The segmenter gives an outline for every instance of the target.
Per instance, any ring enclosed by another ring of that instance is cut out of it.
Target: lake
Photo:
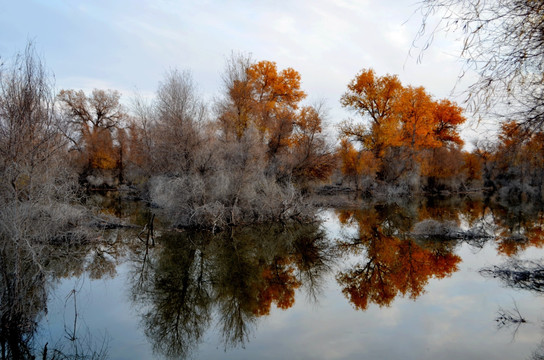
[[[21,357],[33,356],[62,359],[143,359],[158,358],[233,359],[536,359],[544,356],[544,285],[543,214],[541,206],[529,203],[503,204],[494,201],[466,198],[428,199],[377,204],[362,200],[359,207],[352,209],[323,209],[316,224],[274,224],[231,229],[217,234],[179,230],[167,231],[158,214],[154,234],[155,244],[147,240],[147,230],[142,230],[150,210],[131,212],[129,207],[116,208],[113,212],[139,226],[99,231],[100,241],[76,246],[52,246],[40,253],[41,264],[47,271],[47,279],[28,278],[29,285],[20,291],[26,297],[18,311],[3,309],[18,326],[10,327],[5,315],[2,346],[20,346]],[[4,261],[3,271],[9,271],[10,261]]]

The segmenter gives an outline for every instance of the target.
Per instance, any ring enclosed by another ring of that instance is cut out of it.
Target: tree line
[[[70,203],[82,188],[114,188],[130,185],[140,190],[140,196],[167,210],[176,226],[203,226],[216,229],[231,225],[271,221],[304,221],[314,218],[308,196],[324,184],[346,185],[369,195],[406,196],[414,193],[461,192],[486,189],[507,196],[542,196],[543,151],[542,132],[524,127],[519,122],[503,121],[497,142],[477,144],[474,151],[465,152],[459,130],[466,120],[461,107],[448,99],[436,100],[422,87],[403,85],[396,75],[379,76],[371,69],[362,69],[348,85],[340,104],[355,113],[357,118],[339,123],[337,139],[326,139],[323,122],[327,115],[323,104],[307,105],[303,102],[307,95],[301,88],[301,75],[292,68],[281,69],[272,61],[255,61],[249,56],[235,54],[226,60],[221,96],[210,105],[203,101],[189,72],[170,71],[160,83],[152,101],[136,98],[129,109],[121,103],[121,94],[114,90],[95,89],[89,94],[81,90],[65,89],[55,93],[50,75],[30,44],[24,53],[17,55],[11,65],[2,67],[0,102],[0,144],[3,202],[53,204]]]
[[[463,150],[464,142],[460,135],[460,128],[467,120],[461,107],[448,99],[436,100],[422,87],[404,86],[395,75],[377,76],[372,69],[363,69],[348,85],[348,89],[341,99],[342,105],[354,111],[360,119],[345,121],[339,125],[340,143],[338,153],[342,173],[346,179],[359,188],[373,194],[383,192],[397,196],[420,192],[427,193],[481,191],[496,192],[504,198],[516,199],[529,198],[542,200],[542,183],[544,153],[542,129],[528,129],[525,123],[508,118],[500,122],[496,140],[477,140],[472,151]]]

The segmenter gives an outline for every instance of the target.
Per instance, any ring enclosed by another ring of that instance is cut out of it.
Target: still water
[[[544,355],[544,251],[543,212],[534,204],[501,204],[465,198],[440,201],[420,200],[404,204],[368,204],[352,210],[322,210],[320,223],[311,225],[272,225],[234,229],[218,234],[155,230],[155,246],[138,239],[141,228],[102,231],[100,243],[53,250],[44,264],[52,275],[42,283],[47,306],[33,306],[28,316],[38,321],[36,332],[22,335],[31,338],[30,351],[41,359],[45,348],[48,358],[124,359],[177,358],[215,359],[535,359]]]

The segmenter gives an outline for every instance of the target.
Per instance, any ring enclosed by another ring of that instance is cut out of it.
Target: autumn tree
[[[478,176],[477,171],[477,163],[472,163],[466,164],[466,161],[475,160],[471,157],[466,157],[462,151],[455,147],[454,148],[441,147],[430,149],[425,151],[419,155],[419,160],[421,168],[421,174],[425,181],[425,189],[430,192],[438,192],[442,190],[451,191],[455,191],[460,190],[467,180],[474,180]],[[469,175],[464,171],[470,171]]]
[[[524,154],[522,154],[527,135],[517,123],[512,121],[502,123],[498,138],[498,146],[495,153],[495,159],[499,168],[500,176],[515,176],[515,174],[520,172],[523,177],[523,167],[524,163],[522,158]]]
[[[431,98],[422,87],[413,88],[409,86],[402,89],[399,99],[394,103],[395,112],[399,119],[400,125],[400,146],[403,152],[395,151],[395,157],[405,164],[400,172],[394,173],[387,178],[398,179],[407,174],[419,175],[420,171],[420,167],[416,157],[422,150],[440,147],[440,142],[435,138],[433,130],[435,121],[432,110],[433,103]]]
[[[341,139],[339,147],[337,151],[340,159],[342,173],[355,184],[356,190],[360,189],[359,188],[362,177],[366,177],[373,179],[378,169],[378,162],[371,151],[358,151],[347,138]]]
[[[374,156],[373,160],[366,153],[365,158],[372,161],[371,169],[377,167],[377,179],[388,183],[407,182],[416,187],[421,175],[428,176],[433,172],[431,163],[439,165],[438,153],[443,158],[449,151],[452,158],[457,152],[453,151],[463,144],[458,132],[458,127],[466,120],[462,115],[462,109],[449,100],[436,101],[421,87],[403,86],[396,76],[387,75],[382,77],[377,77],[372,69],[361,71],[348,86],[348,90],[341,99],[342,105],[359,114],[363,122],[345,121],[340,126],[340,137],[357,143],[361,152],[371,152]],[[436,151],[443,146],[449,150]],[[348,161],[348,157],[344,156],[343,160]],[[344,151],[345,156],[350,152]],[[350,166],[344,166],[345,170]]]
[[[279,70],[274,62],[268,61],[253,62],[249,57],[241,55],[233,55],[227,62],[224,79],[224,97],[215,105],[218,116],[218,126],[221,131],[222,141],[243,143],[245,134],[254,130],[260,135],[261,141],[267,148],[267,172],[276,175],[278,180],[287,179],[293,176],[303,182],[310,180],[322,180],[328,177],[335,165],[332,153],[324,139],[322,126],[324,116],[323,105],[301,106],[300,103],[307,95],[300,89],[301,81],[300,73],[291,68]]]
[[[218,123],[223,135],[227,141],[234,139],[240,140],[246,131],[252,125],[252,114],[253,102],[251,94],[251,86],[249,82],[248,70],[253,62],[249,56],[245,56],[241,54],[233,54],[226,61],[225,70],[222,76],[224,97],[215,104],[218,119]]]
[[[273,155],[288,144],[288,139],[292,132],[295,119],[295,112],[298,108],[300,101],[307,96],[300,88],[300,74],[293,69],[289,68],[279,71],[275,62],[267,61],[253,62],[250,57],[242,55],[234,55],[227,60],[225,73],[223,77],[225,96],[217,105],[219,123],[225,136],[233,136],[239,140],[250,126],[254,126],[261,132],[269,147],[269,152]]]
[[[476,181],[482,179],[482,164],[481,160],[476,153],[472,152],[463,152],[463,169],[467,177],[467,181]]]
[[[250,121],[260,132],[268,147],[268,154],[272,159],[288,147],[296,118],[296,112],[300,101],[307,96],[300,88],[301,77],[299,73],[291,68],[278,71],[276,63],[268,61],[262,61],[252,64],[246,69],[247,85],[249,87]],[[238,83],[233,83],[233,90],[242,85]]]
[[[460,136],[458,127],[464,123],[466,119],[462,114],[462,110],[457,104],[446,99],[438,101],[432,101],[430,105],[431,117],[430,123],[425,124],[427,129],[423,130],[427,140],[426,146],[423,146],[424,151],[419,154],[419,160],[421,168],[421,173],[426,181],[426,188],[431,191],[444,190],[455,190],[459,189],[465,179],[463,171],[464,159],[460,149],[464,143]]]
[[[496,167],[494,175],[494,181],[501,187],[500,192],[504,198],[540,197],[542,193],[542,177],[544,174],[544,148],[543,143],[544,137],[544,133],[540,131],[536,132],[529,132],[523,125],[513,121],[509,121],[502,123],[498,138],[498,144],[492,156]]]
[[[294,110],[296,110],[300,101],[307,96],[300,88],[301,77],[299,73],[290,67],[280,71],[279,72],[275,63],[268,61],[261,61],[250,66],[247,71],[250,86],[252,90],[252,94],[256,116],[256,122],[258,127],[267,137],[268,141],[269,151],[273,154],[277,153],[281,147],[287,145],[287,139],[292,131]]]
[[[401,144],[410,150],[412,154],[422,149],[436,148],[442,146],[439,140],[435,135],[434,129],[437,127],[433,111],[434,104],[430,95],[426,93],[423,87],[415,87],[408,86],[402,90],[401,94],[398,100],[395,104],[395,111],[402,124],[401,137]]]
[[[115,146],[116,134],[117,129],[121,127],[126,115],[120,102],[120,92],[112,90],[104,90],[94,89],[90,95],[86,95],[82,90],[61,90],[57,97],[62,107],[62,112],[66,122],[70,125],[72,131],[64,133],[81,155],[81,160],[85,163],[84,174],[89,173],[94,169],[101,170],[110,170],[118,168],[119,148]]]
[[[341,104],[359,114],[362,118],[367,120],[362,124],[355,124],[347,122],[341,124],[340,131],[341,135],[355,139],[366,149],[374,152],[375,158],[381,158],[386,147],[395,144],[397,140],[398,128],[398,119],[394,115],[394,105],[397,100],[402,87],[401,83],[397,76],[393,75],[387,75],[379,78],[371,68],[360,72],[348,85],[348,91],[341,97]]]
[[[464,143],[460,136],[458,127],[466,122],[466,119],[463,115],[463,109],[454,102],[447,99],[444,99],[439,101],[434,102],[433,114],[434,120],[433,132],[436,139],[441,142],[442,146],[451,147],[461,147]]]

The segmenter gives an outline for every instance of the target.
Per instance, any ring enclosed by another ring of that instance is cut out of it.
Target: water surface
[[[57,348],[58,354],[118,359],[181,358],[216,359],[358,359],[362,358],[383,359],[525,359],[542,355],[543,325],[542,280],[544,276],[542,218],[541,208],[533,204],[504,205],[469,199],[450,199],[446,201],[420,200],[403,204],[369,204],[351,210],[324,210],[321,214],[322,223],[307,225],[271,225],[240,228],[217,234],[182,231],[155,231],[155,247],[138,239],[139,229],[104,230],[102,243],[51,250],[44,264],[51,275],[40,284],[48,303],[31,307],[27,317],[39,321],[35,334],[22,334],[31,339],[30,350],[40,358],[46,343],[49,358]]]

